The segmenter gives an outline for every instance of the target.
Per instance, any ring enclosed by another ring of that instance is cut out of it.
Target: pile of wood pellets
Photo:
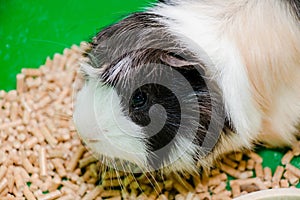
[[[163,174],[159,173],[131,174],[115,171],[101,164],[82,144],[77,134],[72,121],[73,92],[79,90],[81,79],[76,78],[79,74],[79,61],[83,52],[89,47],[84,41],[78,46],[74,45],[69,49],[65,49],[63,54],[55,54],[52,60],[48,58],[43,66],[38,69],[23,69],[21,73],[17,75],[17,89],[9,92],[0,91],[0,199],[8,199],[48,200],[57,199],[61,200],[122,199],[157,199],[161,200],[174,199],[179,200],[183,199],[192,200],[204,199],[221,200],[231,199],[251,192],[273,188],[282,188],[295,187],[299,182],[300,170],[290,163],[294,156],[300,156],[300,143],[295,144],[293,148],[286,153],[282,159],[282,165],[277,167],[276,171],[272,173],[271,168],[262,166],[263,159],[255,152],[236,152],[225,156],[217,166],[208,173],[190,174]]]

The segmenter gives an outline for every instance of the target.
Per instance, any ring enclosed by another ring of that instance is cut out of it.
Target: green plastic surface
[[[45,0],[41,1],[35,0],[20,1],[16,0],[0,0],[0,89],[10,90],[15,88],[15,75],[19,73],[21,68],[36,68],[43,64],[47,56],[52,57],[55,52],[61,53],[63,49],[69,47],[73,44],[78,44],[82,41],[90,40],[91,37],[102,28],[124,17],[131,12],[143,10],[143,8],[150,6],[156,0],[112,0],[108,1],[100,0],[89,0],[81,1],[67,0],[63,1],[57,0]],[[263,166],[271,166],[273,173],[280,162],[281,158],[285,150],[274,150],[259,148],[258,152],[264,159]],[[300,157],[293,159],[292,163],[300,169]]]

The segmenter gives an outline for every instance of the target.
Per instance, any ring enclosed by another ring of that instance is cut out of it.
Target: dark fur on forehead
[[[101,42],[110,37],[113,35],[121,34],[123,32],[134,29],[152,28],[154,27],[159,28],[164,27],[156,21],[158,20],[156,19],[162,18],[162,16],[150,13],[134,13],[128,17],[123,20],[119,21],[119,22],[108,27],[104,29],[96,35],[93,39],[92,43],[91,43],[93,48],[97,48],[97,47]]]
[[[155,34],[159,35],[163,34],[165,28],[162,24],[158,22],[162,17],[158,15],[149,13],[136,13],[113,25],[106,28],[100,32],[93,38],[92,44],[92,49],[90,53],[91,60],[92,62],[92,66],[97,68],[105,64],[110,63],[108,64],[114,63],[118,60],[125,56],[133,50],[140,49],[151,46],[151,42],[156,38],[156,41],[158,39]]]
[[[112,68],[125,58],[129,58],[133,67],[146,63],[160,63],[160,59],[163,54],[182,55],[188,56],[192,58],[191,52],[185,50],[185,49],[178,39],[168,31],[163,22],[166,19],[161,16],[149,13],[135,13],[127,18],[103,30],[93,39],[91,51],[89,53],[91,65],[96,68],[100,68],[105,65],[106,75],[112,70]]]

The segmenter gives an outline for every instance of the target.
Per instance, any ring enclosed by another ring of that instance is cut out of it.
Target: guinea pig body
[[[74,118],[78,131],[85,143],[96,153],[104,156],[106,161],[114,164],[116,158],[134,163],[145,169],[154,169],[168,167],[172,170],[195,170],[197,163],[208,168],[220,154],[245,148],[251,148],[253,144],[260,142],[273,147],[291,145],[296,139],[297,130],[300,120],[300,2],[296,0],[266,1],[248,0],[210,1],[180,0],[161,3],[143,13],[137,13],[101,31],[93,40],[88,56],[90,61],[82,65],[86,79],[86,83],[77,96]],[[206,140],[215,141],[210,143],[211,149],[202,148]]]

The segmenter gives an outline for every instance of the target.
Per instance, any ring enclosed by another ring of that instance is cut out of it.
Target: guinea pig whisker
[[[112,161],[114,168],[115,174],[117,175],[117,179],[120,187],[121,187],[121,189],[125,188],[122,182],[122,181],[119,171],[117,169],[117,164],[114,159],[113,161],[112,159]],[[119,162],[122,163],[122,161]]]
[[[154,175],[150,172],[149,175],[151,176],[151,179],[150,178],[148,178],[148,177],[145,173],[146,178],[147,177],[150,183],[154,189],[157,195],[159,195],[161,190],[162,190],[161,186],[159,184]],[[151,180],[152,179],[154,182],[153,184],[151,181]]]
[[[124,160],[122,160],[121,159],[120,164],[122,168],[123,172],[125,172],[125,175],[128,176],[128,173],[125,169],[124,164]],[[125,186],[126,183],[122,181],[121,177],[120,176],[121,188],[122,190],[126,190],[126,184]]]

